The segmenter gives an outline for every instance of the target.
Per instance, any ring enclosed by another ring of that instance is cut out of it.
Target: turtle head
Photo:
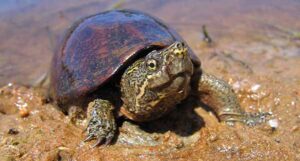
[[[129,118],[136,121],[146,121],[156,119],[174,108],[177,104],[187,97],[190,89],[190,80],[193,73],[193,64],[190,57],[189,58],[188,49],[183,42],[176,42],[165,48],[160,50],[155,50],[146,55],[147,56],[136,61],[124,72],[121,81],[121,85],[122,99],[124,104],[120,111]]]

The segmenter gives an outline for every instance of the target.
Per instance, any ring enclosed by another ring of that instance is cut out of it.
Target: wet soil
[[[23,1],[0,2],[0,86],[0,160],[300,160],[300,60],[300,2],[292,0],[285,1],[237,0],[226,2],[204,0],[183,2],[179,1],[116,1],[112,2],[92,1],[46,1],[41,2],[33,0]],[[241,105],[246,111],[253,112],[263,111],[273,113],[266,123],[253,127],[237,124],[234,128],[218,122],[217,118],[210,112],[206,110],[203,104],[194,98],[189,99],[179,105],[177,109],[165,117],[149,123],[137,124],[124,119],[119,122],[119,134],[113,145],[91,148],[92,142],[85,143],[81,141],[85,138],[84,127],[87,120],[82,120],[75,124],[54,105],[46,100],[44,94],[47,89],[39,88],[31,88],[30,85],[48,70],[55,47],[62,34],[73,22],[79,18],[114,7],[137,9],[147,12],[163,20],[179,32],[198,55],[202,62],[202,68],[206,71],[224,79],[232,85],[239,98]],[[210,45],[203,41],[202,26],[205,25],[213,41]]]

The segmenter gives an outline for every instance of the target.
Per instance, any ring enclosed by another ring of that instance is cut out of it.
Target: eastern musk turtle
[[[147,14],[132,10],[112,10],[87,17],[75,23],[67,33],[64,40],[59,49],[55,54],[53,59],[50,77],[50,93],[55,102],[66,111],[72,106],[77,106],[87,110],[88,121],[86,141],[96,139],[95,146],[100,144],[105,140],[109,144],[115,135],[117,128],[115,119],[119,110],[126,117],[137,122],[149,121],[160,117],[172,110],[182,101],[192,94],[208,96],[207,102],[215,112],[220,120],[227,122],[243,121],[247,116],[240,107],[237,98],[232,89],[226,82],[206,73],[201,70],[199,60],[181,37],[173,30],[157,19]]]

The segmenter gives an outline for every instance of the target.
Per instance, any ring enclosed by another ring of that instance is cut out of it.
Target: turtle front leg
[[[88,116],[87,116],[89,121],[87,127],[87,138],[83,141],[89,141],[93,139],[97,139],[96,143],[92,146],[94,147],[100,145],[105,139],[105,144],[110,144],[115,135],[116,131],[116,124],[113,112],[114,107],[113,106],[109,101],[100,99],[97,99],[92,102],[89,103],[88,108]]]
[[[270,113],[260,113],[252,114],[244,112],[240,106],[236,95],[233,90],[231,86],[223,80],[219,79],[200,70],[195,73],[193,82],[193,89],[196,89],[198,94],[200,94],[202,101],[211,107],[217,115],[220,120],[225,122],[230,125],[232,125],[236,122],[242,122],[248,125],[255,125],[265,121],[266,117]]]

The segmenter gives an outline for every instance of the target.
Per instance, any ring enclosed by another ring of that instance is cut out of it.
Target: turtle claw
[[[243,114],[235,112],[223,112],[225,113],[221,113],[220,116],[220,120],[226,123],[227,125],[232,126],[237,122],[243,122]]]
[[[91,135],[87,136],[83,141],[83,142],[87,142],[93,139],[93,136]]]
[[[101,137],[97,139],[96,143],[91,146],[93,148],[97,147],[97,146],[101,145],[101,144],[104,139],[105,138]]]
[[[235,123],[239,122],[243,122],[243,120],[234,118],[230,118],[225,121],[224,122],[229,126],[234,126],[235,124]]]
[[[105,145],[108,145],[112,142],[113,138],[114,137],[107,137],[105,143]]]

